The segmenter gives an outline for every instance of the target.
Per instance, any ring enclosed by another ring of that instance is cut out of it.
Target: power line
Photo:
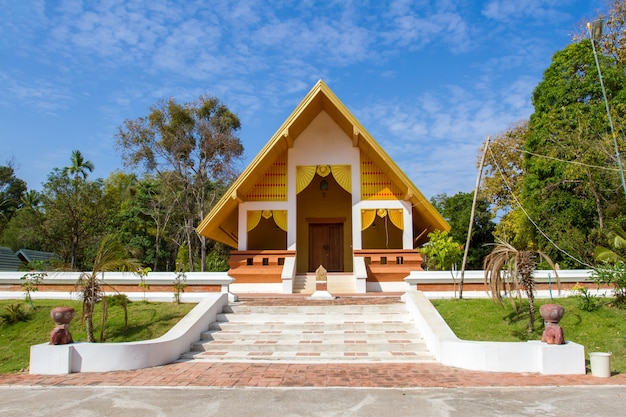
[[[592,268],[592,266],[578,259],[563,249],[558,246],[552,239],[550,239],[530,216],[524,208],[518,198],[516,197],[507,181],[502,170],[496,160],[490,147],[488,146],[489,151],[493,161],[497,169],[501,176],[503,181],[506,186],[509,193],[522,211],[528,219],[534,226],[541,235],[559,251],[578,263],[587,267]]]
[[[532,152],[520,148],[516,148],[511,146],[502,145],[514,151],[528,154],[534,156],[547,159],[565,163],[578,165],[596,169],[600,169],[610,171],[619,172],[619,168],[614,168],[583,163],[584,162],[566,160],[558,158],[545,155],[539,154]]]

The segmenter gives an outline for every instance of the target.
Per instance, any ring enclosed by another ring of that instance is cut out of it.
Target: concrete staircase
[[[404,304],[400,302],[385,304],[367,304],[367,299],[363,299],[363,303],[356,305],[334,305],[331,301],[327,304],[278,306],[248,305],[244,302],[231,304],[202,335],[202,339],[191,346],[191,351],[182,356],[181,360],[236,362],[247,361],[280,361],[286,363],[337,362],[435,362],[434,357],[428,350],[422,338],[413,324]]]

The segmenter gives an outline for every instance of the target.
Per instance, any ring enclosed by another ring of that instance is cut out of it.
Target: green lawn
[[[470,340],[499,341],[512,341],[539,340],[543,331],[543,322],[538,313],[540,305],[551,302],[548,300],[536,300],[537,315],[535,323],[536,331],[532,334],[527,334],[528,322],[527,305],[517,313],[507,302],[503,307],[488,300],[464,299],[460,300],[432,300],[434,305],[459,338]],[[602,304],[595,312],[580,311],[576,297],[553,300],[565,307],[565,314],[561,322],[566,339],[585,345],[586,353],[595,351],[612,352],[611,363],[613,372],[626,373],[626,309],[615,308],[609,304],[609,299],[599,298]],[[69,328],[75,341],[86,341],[86,336],[80,322],[80,302],[71,301],[35,300],[33,310],[22,300],[0,301],[0,314],[6,312],[6,305],[21,304],[28,315],[27,321],[14,324],[0,323],[0,373],[15,372],[27,369],[30,345],[47,342],[54,325],[49,315],[51,308],[62,305],[75,307],[77,314]],[[129,322],[127,328],[123,327],[123,309],[118,306],[110,306],[105,335],[106,342],[132,341],[155,338],[165,333],[195,305],[191,304],[132,302],[129,306]],[[100,311],[98,307],[94,323],[96,328],[95,335],[99,336]]]
[[[527,303],[517,314],[506,299],[504,307],[487,299],[441,300],[432,300],[433,304],[459,338],[467,340],[494,341],[515,341],[540,340],[544,328],[543,321],[539,314],[539,305],[554,303],[564,305],[565,313],[560,323],[564,331],[565,339],[581,344],[585,347],[587,363],[589,359],[588,353],[597,351],[604,352],[612,352],[611,363],[612,372],[626,373],[626,308],[617,308],[611,305],[611,299],[598,298],[600,306],[597,310],[590,312],[581,310],[578,306],[578,297],[571,297],[552,300],[536,300],[535,333],[528,334],[528,308]]]
[[[29,350],[31,345],[49,342],[49,332],[54,328],[54,323],[49,314],[52,308],[58,306],[70,306],[75,308],[76,314],[70,325],[70,331],[75,341],[86,341],[86,334],[81,325],[81,302],[64,300],[35,300],[33,309],[25,302],[21,300],[2,300],[0,304],[0,315],[7,312],[6,305],[22,304],[22,308],[27,314],[27,321],[11,324],[2,321],[0,328],[0,373],[15,372],[27,369],[29,360]],[[128,303],[128,326],[124,329],[124,315],[121,306],[109,305],[108,312],[108,318],[105,329],[105,341],[112,342],[134,341],[155,338],[164,334],[195,306],[192,304],[157,303],[139,301]],[[99,338],[101,317],[100,306],[97,306],[94,320],[95,336]]]

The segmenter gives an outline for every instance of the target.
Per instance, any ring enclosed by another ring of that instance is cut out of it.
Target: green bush
[[[23,310],[23,304],[9,304],[4,307],[4,311],[0,315],[4,323],[11,324],[15,324],[21,322],[27,321],[29,317],[28,313]]]
[[[607,285],[613,287],[616,305],[624,305],[626,302],[626,263],[620,261],[613,263],[605,262],[593,268],[592,278],[597,285]]]

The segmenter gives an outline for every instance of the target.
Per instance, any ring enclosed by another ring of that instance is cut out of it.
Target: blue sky
[[[443,192],[451,194],[472,191],[476,178],[480,144],[489,135],[495,135],[532,113],[531,94],[555,53],[569,44],[580,23],[591,20],[606,7],[603,0],[351,1],[191,1],[141,0],[76,1],[0,0],[0,165],[13,160],[19,178],[38,191],[53,168],[68,165],[71,151],[78,148],[96,166],[91,178],[104,177],[122,166],[121,154],[115,149],[115,131],[125,120],[147,115],[150,106],[167,97],[186,103],[205,93],[220,98],[241,118],[242,128],[239,134],[245,148],[244,169],[318,79],[323,79],[428,198]]]

